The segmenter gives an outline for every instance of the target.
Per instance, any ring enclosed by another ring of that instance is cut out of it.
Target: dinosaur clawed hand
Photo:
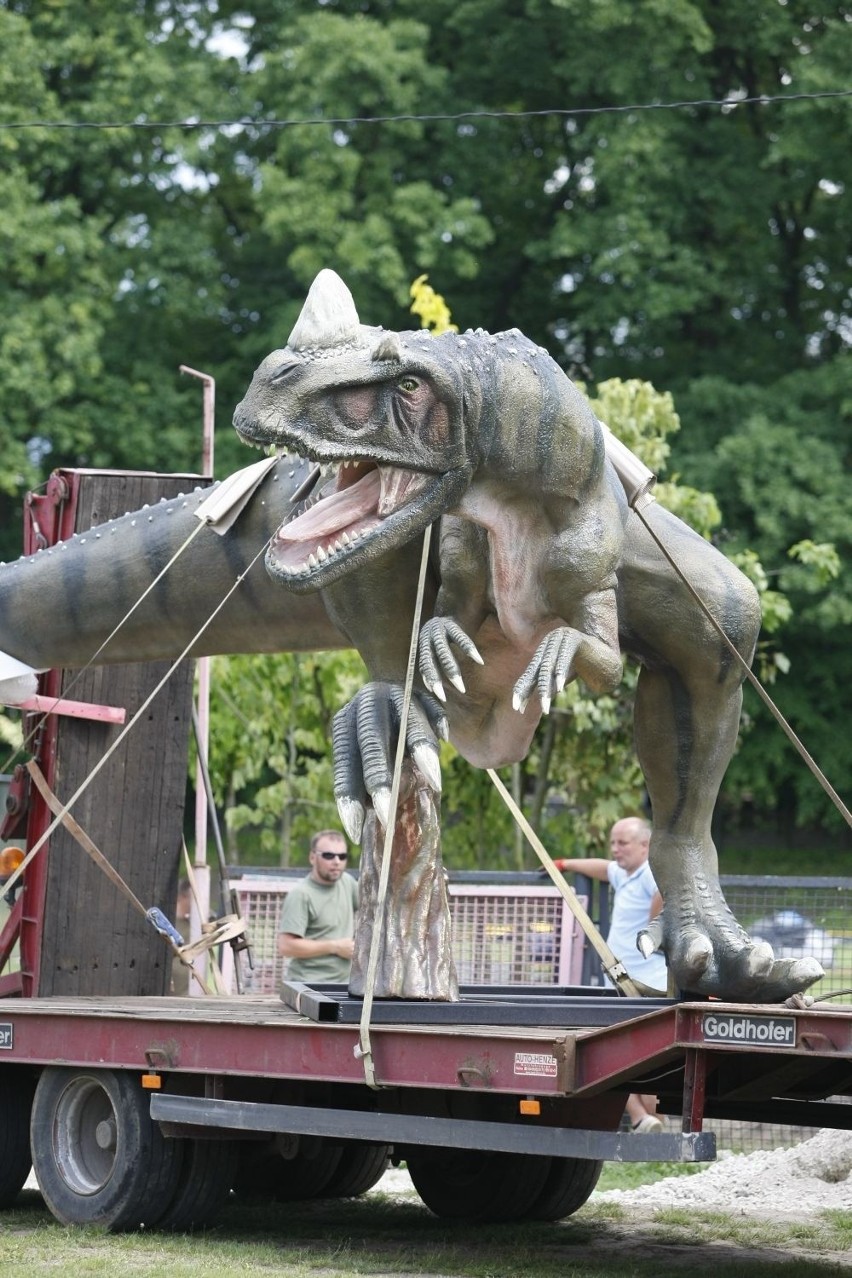
[[[621,656],[600,640],[567,626],[560,626],[550,632],[539,644],[533,657],[524,673],[514,685],[512,703],[515,710],[524,714],[532,692],[537,689],[543,714],[548,714],[553,700],[573,678],[579,677],[595,692],[612,692],[618,685],[622,676]]]
[[[418,657],[420,674],[425,687],[441,702],[447,701],[442,679],[443,675],[459,693],[464,694],[466,690],[458,663],[450,646],[454,645],[469,659],[482,666],[483,660],[474,643],[458,623],[446,616],[431,618],[422,626],[418,640]]]
[[[540,642],[532,660],[514,686],[512,702],[514,710],[524,713],[533,690],[537,689],[543,713],[548,715],[553,697],[562,691],[569,679],[575,677],[573,667],[576,654],[583,637],[579,632],[567,627],[560,627],[549,634]]]
[[[340,817],[350,841],[360,842],[367,802],[371,801],[381,825],[388,827],[395,757],[404,700],[403,687],[394,683],[374,682],[366,685],[335,715],[333,723],[334,791]],[[406,729],[406,752],[432,789],[440,793],[441,783],[438,740],[448,738],[448,725],[442,707],[429,695],[415,693],[411,698]]]
[[[737,922],[724,900],[720,889],[698,876],[689,887],[668,896],[663,912],[638,934],[637,946],[645,958],[658,949],[664,953],[676,986],[683,995],[710,995],[729,1002],[769,1003],[782,1002],[792,995],[803,991],[824,975],[822,967],[815,958],[776,959],[771,946],[764,941],[753,941]]]

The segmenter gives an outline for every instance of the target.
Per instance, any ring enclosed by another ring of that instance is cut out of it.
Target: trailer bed
[[[488,999],[469,994],[458,1004],[391,1004],[392,1021],[382,1022],[383,1006],[374,1003],[370,1031],[377,1084],[382,1087],[456,1089],[476,1092],[584,1097],[653,1080],[669,1111],[674,1100],[704,1083],[703,1114],[751,1116],[755,1106],[773,1101],[773,1113],[831,1095],[852,1095],[852,1007],[793,1009],[775,1006],[658,1000],[645,1012],[641,1001],[599,997],[587,1000],[531,993],[524,1003],[517,993],[490,992]],[[0,1044],[5,1062],[100,1066],[163,1072],[364,1084],[363,1066],[357,1055],[359,1003],[339,993],[350,1020],[319,1021],[275,998],[59,997],[5,1001],[0,1016]],[[700,1129],[695,1103],[686,1131]],[[516,1023],[503,1023],[511,1012]]]

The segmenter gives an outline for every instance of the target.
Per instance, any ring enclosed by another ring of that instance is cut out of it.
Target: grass
[[[600,1191],[632,1189],[645,1184],[650,1184],[674,1176],[686,1176],[698,1173],[707,1167],[707,1163],[682,1163],[666,1162],[644,1163],[631,1163],[605,1162],[597,1188]]]
[[[65,1227],[53,1220],[34,1191],[26,1191],[14,1208],[0,1216],[0,1275],[54,1275],[73,1271],[74,1278],[224,1278],[264,1278],[273,1273],[295,1278],[346,1278],[350,1275],[468,1278],[638,1278],[690,1276],[712,1264],[715,1278],[769,1277],[822,1278],[852,1265],[852,1213],[834,1211],[793,1225],[669,1209],[636,1217],[616,1204],[590,1203],[569,1220],[556,1224],[475,1224],[438,1220],[414,1198],[400,1200],[378,1191],[358,1201],[314,1201],[276,1205],[233,1202],[216,1230],[190,1236],[159,1235],[153,1232],[113,1236],[88,1228]],[[673,1172],[675,1165],[607,1165],[601,1188],[625,1188]]]

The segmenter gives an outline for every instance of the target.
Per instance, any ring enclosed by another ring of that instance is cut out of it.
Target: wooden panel
[[[183,662],[76,803],[72,813],[145,907],[158,906],[173,921],[180,860],[186,789],[193,662]],[[161,995],[169,990],[172,956],[170,947],[62,828],[51,835],[42,934],[39,995]],[[75,525],[77,532],[186,489],[186,476],[82,474]],[[129,721],[170,667],[168,662],[94,668],[63,673],[63,695],[79,700],[124,707]],[[55,792],[64,803],[74,794],[122,731],[120,726],[63,718],[58,721]]]

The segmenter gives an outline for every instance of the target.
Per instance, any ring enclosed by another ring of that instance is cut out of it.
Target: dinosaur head
[[[267,569],[298,592],[323,588],[358,566],[412,539],[440,514],[456,504],[470,482],[473,465],[465,450],[466,428],[479,409],[480,391],[459,356],[456,333],[435,338],[424,332],[396,333],[361,325],[349,290],[332,270],[318,274],[285,348],[271,353],[258,368],[245,397],[235,411],[234,426],[243,440],[256,446],[288,449],[323,466],[308,500],[278,530],[267,553]]]

